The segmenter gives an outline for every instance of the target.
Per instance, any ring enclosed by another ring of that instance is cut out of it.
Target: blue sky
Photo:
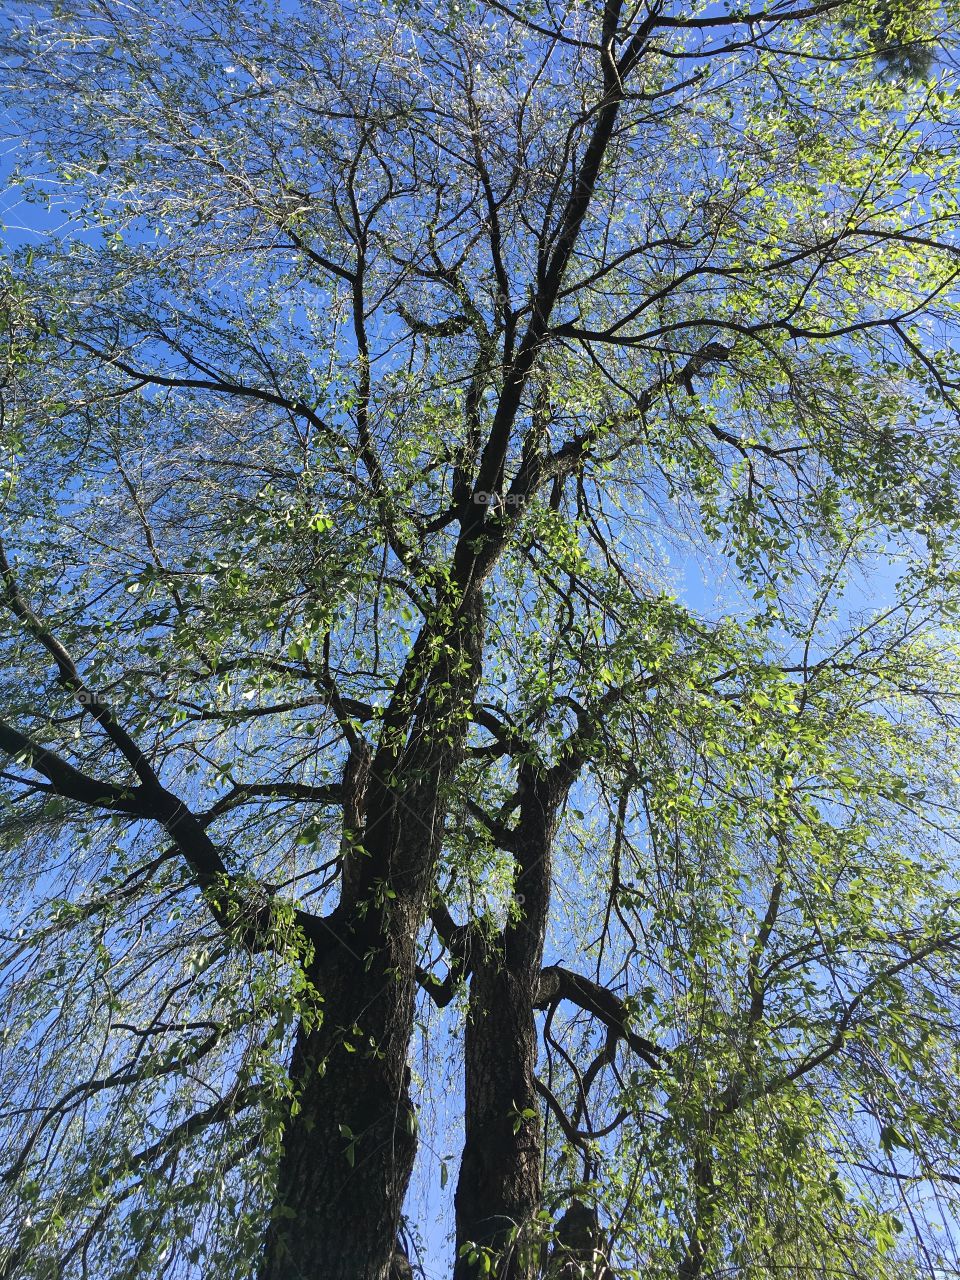
[[[452,1199],[456,1178],[456,1150],[444,1149],[445,1141],[437,1136],[457,1109],[456,1092],[449,1100],[435,1087],[432,1104],[426,1101],[422,1121],[421,1183],[414,1188],[415,1203],[425,1209],[420,1223],[426,1239],[426,1275],[439,1278],[448,1274],[449,1256],[444,1237],[452,1221]],[[665,548],[665,571],[680,599],[693,608],[709,615],[752,610],[753,604],[738,585],[732,569],[719,555],[711,556]],[[4,238],[8,246],[18,247],[41,241],[46,234],[63,231],[70,226],[70,209],[46,210],[38,205],[24,202],[19,192],[5,189],[15,153],[13,142],[4,141],[0,155],[0,222],[5,223]],[[838,622],[841,627],[851,614],[878,608],[890,599],[898,569],[877,557],[871,568],[848,586],[840,608]],[[448,1157],[449,1177],[445,1188],[441,1188],[441,1157]],[[435,1048],[436,1061],[445,1055]]]

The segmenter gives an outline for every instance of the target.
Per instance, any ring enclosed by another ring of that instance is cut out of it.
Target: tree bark
[[[442,633],[430,635],[436,656],[427,664],[416,651],[399,682],[376,753],[368,767],[359,748],[345,769],[344,826],[354,832],[362,818],[361,839],[347,839],[336,939],[311,965],[310,976],[322,999],[319,1025],[298,1035],[289,1072],[296,1098],[285,1129],[272,1219],[266,1236],[259,1280],[387,1280],[393,1260],[401,1211],[416,1152],[415,1113],[409,1094],[408,1047],[414,1024],[418,936],[429,906],[443,835],[448,785],[462,759],[466,729],[465,708],[471,705],[478,678],[483,615],[482,593],[477,586],[464,594]],[[347,783],[361,778],[362,797]]]
[[[570,781],[555,774],[543,776],[527,765],[520,765],[521,805],[514,845],[516,862],[514,893],[518,916],[505,927],[499,947],[487,945],[473,967],[465,1042],[465,1140],[456,1196],[457,1257],[453,1280],[470,1280],[483,1274],[479,1260],[471,1264],[466,1247],[471,1242],[495,1253],[497,1280],[532,1280],[539,1270],[539,1247],[535,1219],[541,1208],[542,1137],[539,1100],[534,1081],[537,1058],[537,1032],[534,1009],[538,993],[551,881],[551,857],[558,807]]]
[[[475,968],[471,981],[469,1016],[465,1034],[465,1142],[456,1196],[457,1253],[470,1242],[491,1250],[501,1259],[496,1274],[506,1280],[528,1280],[537,1270],[530,1252],[532,1220],[540,1207],[542,1141],[538,1098],[532,1081],[536,1063],[536,1029],[528,985],[504,968],[497,958],[489,958]],[[482,1273],[464,1254],[455,1263],[454,1280],[467,1280]]]
[[[384,952],[368,970],[354,955],[339,948],[315,979],[324,995],[321,1027],[298,1034],[290,1072],[300,1108],[288,1121],[278,1176],[273,1220],[268,1231],[261,1280],[386,1280],[389,1274],[405,1191],[416,1151],[415,1118],[408,1091],[407,1048],[413,1013],[413,993],[410,980],[385,978]],[[394,956],[401,968],[408,963],[406,955]]]

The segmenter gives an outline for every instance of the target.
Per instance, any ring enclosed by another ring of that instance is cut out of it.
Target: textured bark
[[[473,967],[465,1042],[465,1141],[456,1197],[457,1255],[468,1242],[493,1250],[499,1258],[497,1274],[502,1280],[530,1280],[540,1268],[534,1220],[541,1207],[542,1138],[539,1101],[534,1082],[537,1054],[537,1034],[534,1011],[538,991],[550,891],[551,857],[558,804],[570,782],[565,778],[540,776],[527,766],[520,767],[521,806],[514,847],[516,861],[515,896],[519,917],[504,930],[500,947],[488,947]],[[467,1256],[458,1256],[454,1280],[468,1280],[483,1273]]]
[[[546,1273],[546,1280],[609,1280],[610,1274],[603,1249],[598,1216],[595,1209],[574,1198],[554,1227],[555,1239]]]
[[[416,1150],[414,1115],[408,1092],[406,1056],[413,1005],[411,982],[386,979],[382,953],[368,971],[352,954],[339,949],[316,978],[324,993],[323,1023],[317,1030],[299,1035],[290,1072],[299,1094],[300,1111],[288,1123],[278,1179],[274,1219],[268,1233],[261,1280],[387,1280],[390,1270],[403,1198]],[[371,1052],[370,1038],[377,1043],[378,1053]]]
[[[415,1118],[408,1088],[407,1052],[414,1025],[417,939],[428,909],[443,835],[447,786],[462,757],[465,728],[463,709],[473,700],[482,632],[482,596],[475,588],[455,611],[436,658],[425,672],[408,663],[377,751],[369,765],[362,750],[353,750],[344,773],[344,828],[362,839],[346,839],[337,943],[318,956],[310,975],[323,1000],[320,1025],[298,1035],[290,1071],[299,1103],[288,1119],[280,1162],[273,1217],[266,1238],[259,1280],[387,1280],[393,1265],[401,1210],[416,1151]],[[422,696],[422,690],[445,690],[443,699]]]
[[[493,958],[476,968],[471,979],[470,1012],[465,1034],[465,1142],[456,1197],[457,1249],[469,1242],[508,1254],[497,1273],[507,1280],[525,1280],[536,1273],[532,1258],[524,1257],[524,1233],[541,1203],[541,1138],[538,1100],[533,1084],[536,1055],[536,1032],[529,989]],[[456,1260],[455,1280],[482,1274],[464,1255]],[[516,1227],[520,1232],[510,1253],[511,1237]],[[533,1114],[523,1118],[524,1109]]]

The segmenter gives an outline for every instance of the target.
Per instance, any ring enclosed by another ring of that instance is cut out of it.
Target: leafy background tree
[[[429,1274],[503,1276],[954,1275],[957,1164],[957,462],[955,13],[944,7],[782,3],[756,7],[351,4],[70,0],[6,9],[1,58],[7,115],[23,138],[8,198],[45,233],[13,236],[2,261],[3,605],[3,1149],[0,1275],[8,1277],[280,1276],[396,1280],[425,1258]],[[677,571],[684,557],[725,584],[711,597]]]

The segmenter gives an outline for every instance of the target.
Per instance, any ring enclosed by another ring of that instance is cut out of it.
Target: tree
[[[952,1265],[960,918],[955,888],[957,427],[955,122],[952,78],[877,74],[876,55],[927,37],[950,59],[953,13],[885,11],[833,1],[756,7],[427,5],[209,0],[195,13],[170,0],[66,2],[17,8],[2,39],[5,97],[27,143],[13,186],[49,227],[36,245],[14,239],[3,261],[3,722],[5,971],[3,1277],[235,1275],[375,1280],[410,1273],[408,1191],[439,1053],[463,1037],[462,1145],[455,1199],[456,1279],[545,1275],[942,1275]],[[731,582],[716,604],[670,582],[675,556],[693,552]]]

